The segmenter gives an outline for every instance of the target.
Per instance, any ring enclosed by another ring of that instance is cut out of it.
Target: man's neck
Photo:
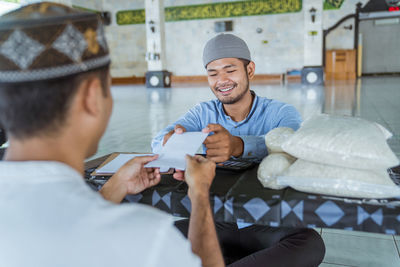
[[[67,142],[65,140],[48,137],[36,137],[22,140],[18,139],[10,138],[8,147],[4,157],[4,161],[56,161],[61,162],[75,169],[80,173],[84,173],[84,163],[85,155],[82,151],[82,149],[77,148],[75,144]]]
[[[254,97],[254,96],[249,89],[244,96],[237,102],[233,104],[223,104],[224,110],[227,115],[231,117],[233,121],[239,122],[245,119],[250,112],[253,103]]]

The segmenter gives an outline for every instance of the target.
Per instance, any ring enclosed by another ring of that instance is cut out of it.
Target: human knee
[[[305,229],[302,233],[305,237],[306,244],[305,248],[307,255],[313,256],[309,258],[312,261],[309,266],[318,266],[322,261],[325,255],[325,245],[323,240],[320,234],[316,231],[312,229]]]

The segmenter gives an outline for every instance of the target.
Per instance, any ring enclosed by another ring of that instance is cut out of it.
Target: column
[[[170,73],[165,70],[166,59],[165,58],[165,28],[164,5],[164,0],[145,0],[146,29],[146,34],[147,48],[146,59],[148,66],[148,70],[146,74],[146,87],[170,87]]]
[[[323,5],[323,1],[319,0],[303,0],[304,28],[304,67],[302,73],[302,82],[308,84],[322,84],[323,82],[322,53],[322,48],[323,32],[322,25]]]

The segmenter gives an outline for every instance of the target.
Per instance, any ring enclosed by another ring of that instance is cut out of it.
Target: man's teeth
[[[234,87],[228,87],[230,88],[220,89],[219,89],[221,92],[225,92],[230,90]]]

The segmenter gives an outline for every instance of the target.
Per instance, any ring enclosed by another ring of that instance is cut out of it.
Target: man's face
[[[247,70],[242,61],[236,58],[223,58],[211,62],[207,65],[207,69],[208,81],[210,87],[217,98],[224,104],[233,104],[239,101],[246,93],[249,89],[249,78]]]

